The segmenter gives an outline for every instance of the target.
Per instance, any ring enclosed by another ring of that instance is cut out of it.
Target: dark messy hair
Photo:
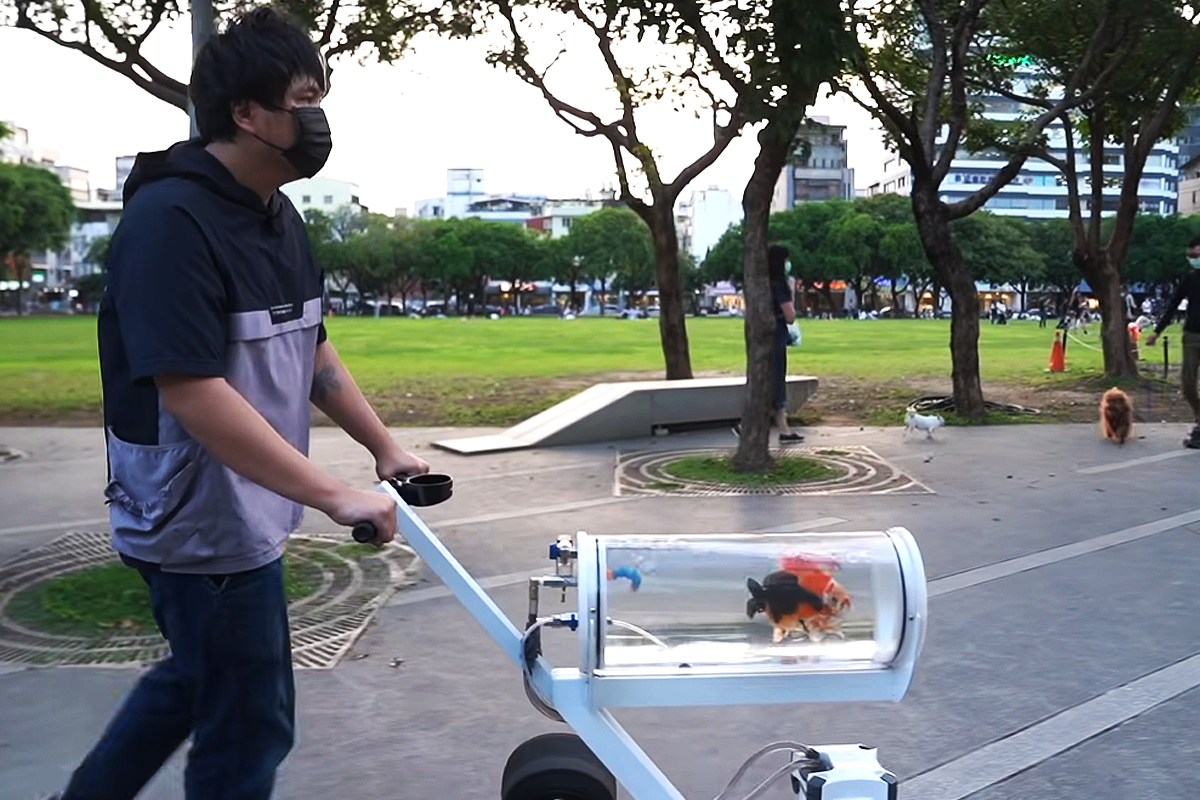
[[[293,20],[272,7],[259,7],[238,15],[223,32],[210,37],[197,55],[191,75],[189,90],[200,138],[206,141],[234,139],[237,131],[232,112],[233,104],[250,100],[267,107],[281,105],[288,89],[297,78],[311,78],[326,90],[326,73],[320,53],[305,31]]]
[[[786,270],[785,265],[790,256],[790,251],[786,246],[778,244],[771,244],[768,249],[768,273],[770,281],[780,283],[786,283]]]
[[[1200,247],[1200,236],[1192,238],[1188,244],[1188,249]]]

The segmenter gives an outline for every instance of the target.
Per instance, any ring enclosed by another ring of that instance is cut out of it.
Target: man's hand
[[[1155,331],[1147,335],[1146,342],[1147,347],[1155,346],[1153,345],[1157,342],[1158,335]]]
[[[351,527],[359,523],[368,522],[373,524],[377,532],[376,538],[370,543],[381,546],[393,540],[397,531],[396,507],[392,498],[381,492],[346,488],[325,511],[332,520],[342,526]]]
[[[429,473],[429,464],[422,459],[406,451],[393,443],[391,447],[387,448],[377,455],[376,464],[377,475],[381,480]]]

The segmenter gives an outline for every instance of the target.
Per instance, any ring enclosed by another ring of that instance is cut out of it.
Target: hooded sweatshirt
[[[280,557],[286,537],[301,522],[303,507],[246,479],[218,462],[162,406],[154,377],[163,374],[223,377],[294,447],[307,454],[310,419],[309,402],[316,346],[326,337],[321,320],[323,276],[312,255],[301,218],[288,199],[278,190],[266,204],[197,142],[183,142],[163,152],[139,154],[124,189],[124,216],[113,236],[108,283],[99,311],[98,334],[109,472],[106,490],[116,551],[160,566],[166,571],[222,575],[257,568]]]

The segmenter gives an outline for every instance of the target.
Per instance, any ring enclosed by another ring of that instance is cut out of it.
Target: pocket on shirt
[[[110,479],[105,491],[112,513],[114,526],[119,529],[147,532],[155,531],[174,514],[193,492],[199,472],[203,451],[201,445],[194,440],[164,445],[138,445],[119,439],[109,428],[107,432]]]

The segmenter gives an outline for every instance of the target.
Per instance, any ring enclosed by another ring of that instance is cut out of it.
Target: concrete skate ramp
[[[451,452],[467,455],[531,448],[619,440],[650,436],[656,428],[689,427],[730,423],[741,418],[746,379],[740,377],[607,383],[597,384],[508,430],[503,434],[437,441],[432,446]],[[789,411],[795,411],[818,390],[818,378],[809,376],[788,376],[787,381],[787,403]]]

